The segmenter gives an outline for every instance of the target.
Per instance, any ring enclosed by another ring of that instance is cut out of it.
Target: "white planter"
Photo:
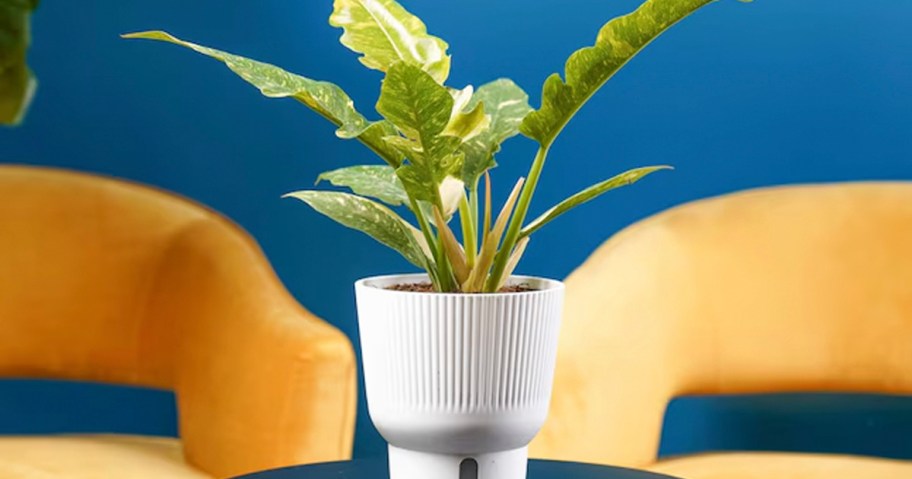
[[[525,479],[528,445],[546,419],[551,393],[564,289],[562,282],[530,277],[511,277],[510,284],[527,284],[536,291],[490,294],[448,294],[407,292],[384,289],[395,284],[428,281],[424,274],[366,278],[355,284],[368,407],[374,425],[389,443],[390,479]]]

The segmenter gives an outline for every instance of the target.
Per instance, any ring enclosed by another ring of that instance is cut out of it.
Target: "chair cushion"
[[[180,440],[156,437],[100,435],[57,436],[0,436],[0,478],[31,479],[210,479],[212,478],[184,463]]]
[[[663,473],[685,479],[883,479],[890,479],[912,477],[912,462],[885,459],[869,457],[821,454],[761,453],[725,453],[703,454],[663,460],[650,468],[651,471]]]

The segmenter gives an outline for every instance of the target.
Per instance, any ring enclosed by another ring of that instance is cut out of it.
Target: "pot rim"
[[[565,284],[561,281],[542,277],[522,275],[512,275],[508,280],[508,284],[521,284],[525,282],[533,283],[536,289],[527,291],[487,293],[449,293],[404,291],[387,289],[384,287],[401,282],[416,282],[421,281],[430,282],[429,276],[425,273],[408,273],[406,274],[396,274],[372,276],[357,280],[354,285],[356,290],[363,289],[381,291],[391,294],[419,296],[448,297],[466,298],[471,297],[520,297],[552,293],[564,290]]]

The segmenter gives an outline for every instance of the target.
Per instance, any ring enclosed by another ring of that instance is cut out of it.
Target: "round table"
[[[260,472],[240,477],[235,479],[388,479],[387,460],[360,460],[291,467]],[[598,465],[563,462],[530,460],[528,479],[675,479],[670,476],[629,469]]]

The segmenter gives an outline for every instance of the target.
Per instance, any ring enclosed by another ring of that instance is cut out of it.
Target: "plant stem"
[[[542,144],[537,152],[532,164],[526,181],[513,214],[501,246],[495,257],[493,266],[484,288],[485,292],[492,292],[500,282],[510,256],[519,238],[522,226],[529,208],[532,197],[548,154],[550,144]]]
[[[439,264],[439,255],[436,238],[434,236],[430,226],[423,214],[415,199],[409,197],[411,210],[417,219],[421,231],[427,243],[435,264]],[[437,273],[431,265],[427,263],[427,271],[434,287],[439,290],[441,287],[440,280]]]
[[[463,195],[459,204],[459,214],[461,223],[463,240],[467,266],[471,269],[474,265],[477,252],[476,241],[475,223],[473,221],[471,210],[465,195]]]
[[[474,183],[469,186],[469,206],[471,214],[472,223],[474,227],[474,236],[476,245],[480,245],[480,241],[478,238],[479,230],[479,206],[478,183],[478,178]],[[483,230],[481,233],[484,234]]]
[[[437,245],[437,256],[439,259],[437,262],[437,271],[440,285],[439,292],[452,292],[459,289],[455,279],[447,256],[444,250],[444,245],[442,239],[439,239]],[[438,235],[442,234],[438,229]]]
[[[458,290],[459,286],[452,272],[452,268],[450,264],[449,259],[445,253],[444,248],[443,241],[439,236],[443,233],[438,231],[436,255],[437,271],[440,282],[440,292],[450,292]],[[439,185],[435,185],[434,203],[441,212],[445,211],[439,189]]]

